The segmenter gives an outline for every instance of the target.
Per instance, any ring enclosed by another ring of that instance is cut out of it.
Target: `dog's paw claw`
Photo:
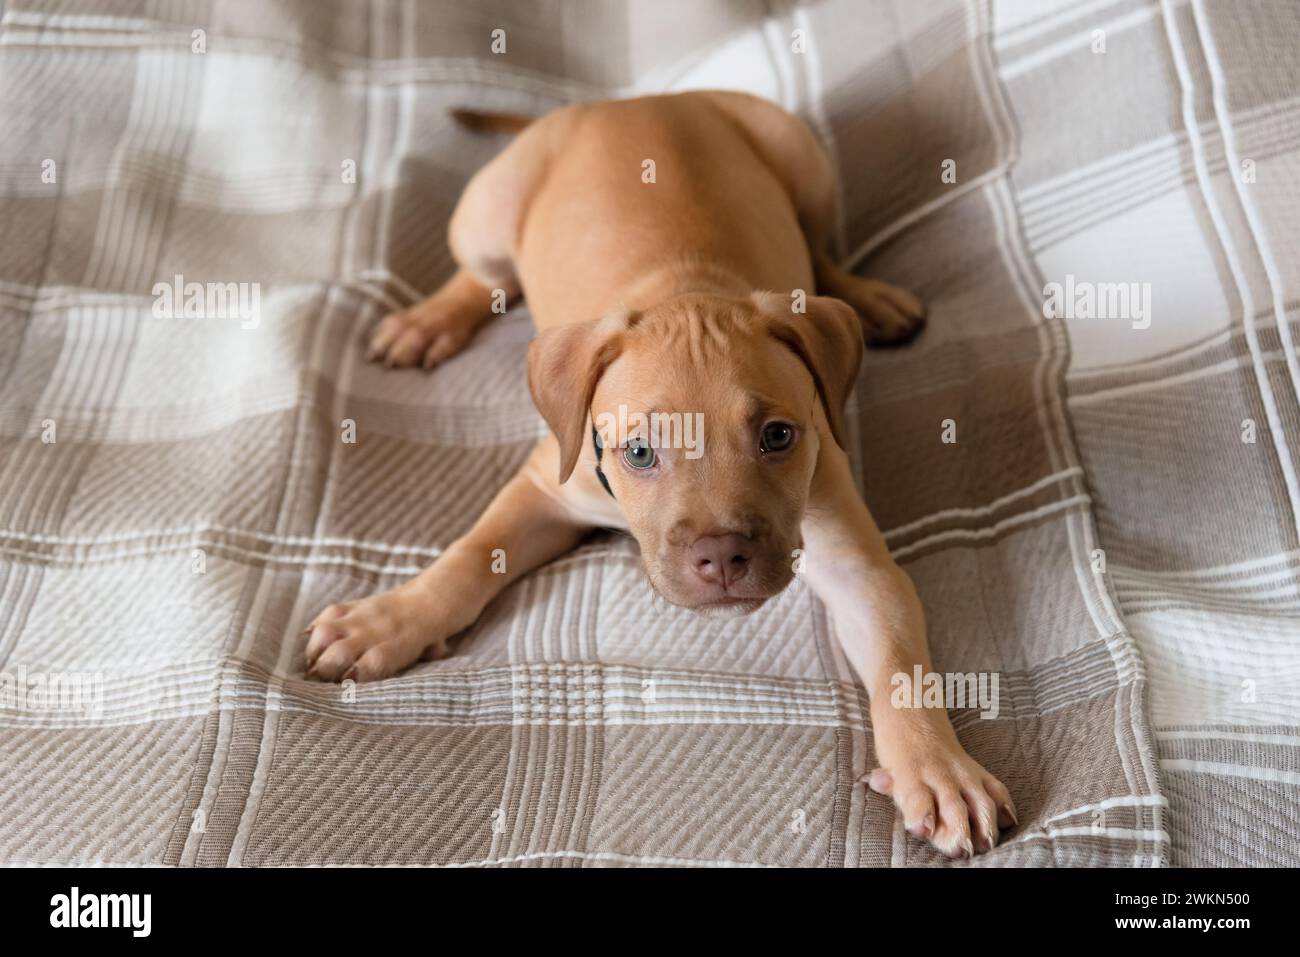
[[[409,367],[419,365],[427,370],[457,354],[467,343],[473,330],[473,325],[454,315],[445,315],[422,305],[385,316],[375,328],[366,351],[367,361],[382,361],[387,368]]]
[[[855,289],[852,303],[861,318],[866,345],[874,347],[889,347],[905,344],[919,334],[926,324],[926,308],[920,299],[909,291],[878,280],[862,280]]]
[[[390,676],[419,660],[427,649],[441,649],[441,657],[446,655],[446,641],[429,632],[438,619],[414,591],[393,590],[358,601],[330,606],[312,622],[308,642],[303,654],[305,675],[308,679],[335,682],[350,680],[361,682],[379,680]]]
[[[915,839],[928,841],[945,856],[955,859],[968,859],[997,847],[1000,828],[1015,823],[1013,806],[1006,788],[958,747],[921,746],[908,750],[906,759],[896,767],[876,769],[863,778],[873,790],[892,798],[902,814],[905,830]]]

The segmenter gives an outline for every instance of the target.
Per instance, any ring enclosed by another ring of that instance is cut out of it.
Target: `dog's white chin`
[[[738,618],[751,614],[763,605],[767,599],[756,598],[737,601],[730,601],[725,603],[715,602],[706,603],[701,605],[690,606],[690,610],[703,617],[714,618]]]

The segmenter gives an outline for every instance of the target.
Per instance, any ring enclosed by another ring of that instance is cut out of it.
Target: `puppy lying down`
[[[909,832],[954,857],[987,850],[1016,818],[1008,790],[963,751],[942,708],[897,709],[891,703],[891,677],[931,669],[922,609],[910,578],[896,565],[854,485],[845,448],[843,405],[858,373],[863,346],[906,342],[923,324],[923,307],[909,292],[841,270],[826,253],[836,193],[829,159],[804,123],[767,101],[736,93],[694,92],[567,107],[539,119],[459,113],[466,125],[520,134],[468,184],[451,220],[448,239],[459,269],[430,299],[383,319],[373,334],[369,356],[392,366],[434,366],[461,351],[497,303],[526,295],[538,333],[527,354],[530,391],[550,431],[471,529],[414,579],[388,592],[326,608],[312,623],[305,654],[308,676],[330,681],[382,679],[422,658],[446,656],[448,640],[469,626],[508,583],[569,551],[594,528],[622,528],[637,538],[649,583],[667,601],[704,614],[742,614],[758,608],[800,574],[824,603],[847,657],[869,693],[877,763],[866,783],[896,801]],[[683,447],[681,429],[652,427],[674,417],[703,424],[703,441]],[[508,557],[504,575],[493,571],[498,548]]]

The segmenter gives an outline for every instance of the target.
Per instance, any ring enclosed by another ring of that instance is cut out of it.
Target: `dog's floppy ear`
[[[546,330],[533,339],[528,351],[528,382],[533,401],[558,441],[560,450],[559,482],[563,485],[573,472],[589,432],[588,420],[596,386],[610,363],[620,354],[630,317],[626,311],[619,311],[600,319],[579,322]]]
[[[752,297],[765,319],[769,333],[798,356],[811,374],[826,414],[833,438],[842,448],[846,448],[844,406],[857,376],[864,349],[861,321],[855,310],[845,302],[831,297],[811,296],[804,299],[804,312],[795,312],[793,298],[775,293],[757,292]]]

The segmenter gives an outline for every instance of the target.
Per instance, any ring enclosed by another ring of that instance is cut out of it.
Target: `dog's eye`
[[[771,422],[764,427],[761,438],[760,449],[763,453],[779,453],[787,450],[792,446],[795,436],[795,430],[790,424],[782,422]]]
[[[624,450],[624,458],[627,464],[634,469],[643,470],[653,467],[656,462],[655,450],[638,439],[633,439]]]

